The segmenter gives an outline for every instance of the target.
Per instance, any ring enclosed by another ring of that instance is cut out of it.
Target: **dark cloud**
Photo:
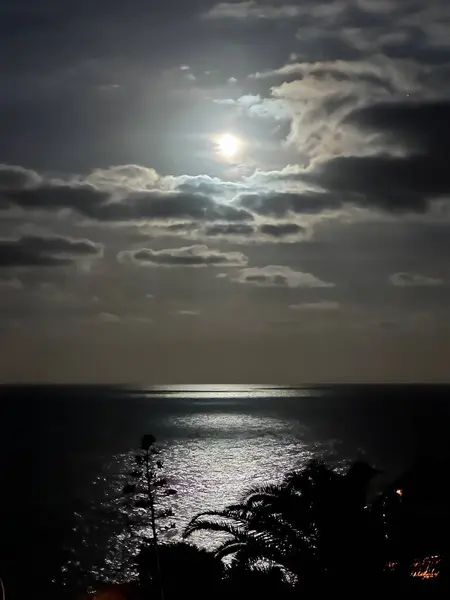
[[[130,199],[113,207],[111,203],[105,207],[105,214],[109,213],[109,217],[120,220],[133,219],[178,219],[189,218],[201,221],[227,220],[232,221],[246,221],[254,219],[247,211],[234,208],[226,204],[217,202],[206,196],[199,194],[168,193],[157,192]]]
[[[222,238],[238,243],[251,243],[283,242],[285,237],[290,239],[285,241],[291,241],[294,236],[297,241],[304,238],[308,232],[307,228],[291,222],[275,222],[265,223],[257,227],[246,223],[218,222],[211,225],[200,227],[196,224],[182,223],[167,227],[166,229],[175,233],[182,234],[186,234],[186,237],[192,237],[201,239],[203,236],[215,238],[215,237]]]
[[[166,228],[167,231],[177,233],[183,233],[191,231],[195,229],[196,229],[197,225],[194,223],[184,222],[180,222],[182,223],[176,223],[168,225]]]
[[[341,207],[342,203],[339,196],[325,193],[314,193],[310,192],[300,193],[279,193],[264,193],[241,195],[237,197],[236,204],[263,216],[284,217],[289,213],[304,214],[316,214],[328,210],[337,209]],[[286,179],[295,179],[295,176],[290,175],[286,175]],[[273,174],[274,180],[278,177],[282,178],[284,176]]]
[[[430,200],[448,194],[450,190],[450,173],[446,158],[450,150],[450,103],[446,101],[433,102],[401,102],[379,103],[354,111],[344,120],[344,124],[356,127],[361,136],[380,135],[378,146],[385,150],[368,156],[339,156],[321,165],[313,175],[306,177],[333,193],[346,195],[348,200],[357,204],[370,205],[398,212],[405,211],[423,212],[427,209]],[[394,154],[393,149],[402,149],[401,153]]]
[[[312,174],[306,175],[305,179],[324,187],[330,192],[345,196],[348,202],[358,205],[379,208],[394,212],[425,212],[431,199],[448,194],[450,187],[450,172],[444,156],[434,157],[427,155],[416,155],[405,157],[396,157],[385,154],[362,157],[351,156],[335,158],[325,163]]]
[[[344,123],[353,125],[361,129],[383,134],[387,143],[397,145],[402,142],[410,152],[439,156],[440,152],[450,152],[450,101],[436,101],[434,102],[421,103],[413,102],[405,103],[393,102],[376,104],[353,112],[345,119]]]
[[[324,193],[249,195],[238,199],[241,205],[260,214],[282,217],[286,212],[305,213],[320,212],[327,209],[339,209],[344,203],[376,208],[398,213],[407,212],[426,212],[431,200],[448,195],[450,191],[450,173],[446,158],[450,152],[450,103],[446,101],[424,102],[400,102],[378,103],[353,111],[342,122],[343,127],[351,126],[362,141],[366,140],[369,146],[375,135],[376,140],[373,153],[359,155],[348,153],[317,162],[315,167],[302,171],[273,174],[273,180],[303,181],[323,188]]]
[[[267,235],[277,238],[286,236],[297,235],[305,232],[305,228],[293,223],[268,224],[261,225],[260,232]]]
[[[204,228],[205,235],[210,236],[226,236],[230,235],[234,236],[239,235],[249,235],[253,233],[254,229],[251,225],[239,223],[218,223]]]
[[[37,173],[31,170],[26,169],[20,166],[0,164],[0,193],[3,191],[24,189],[39,184],[41,179]]]
[[[85,258],[93,258],[99,256],[102,248],[89,240],[77,240],[60,236],[50,237],[46,237],[28,236],[17,239],[4,239],[0,240],[0,267],[27,267],[40,266],[44,267],[61,266],[65,266],[73,264],[76,259]]]
[[[193,245],[193,246],[170,249],[156,250],[145,248],[133,251],[124,251],[118,254],[118,259],[120,263],[132,263],[138,265],[150,267],[195,267],[218,266],[224,267],[241,266],[246,265],[248,258],[240,252],[222,252],[218,250],[211,249],[204,245]]]
[[[27,210],[38,210],[57,211],[63,209],[69,209],[89,218],[102,221],[152,220],[191,219],[202,221],[226,220],[231,221],[248,221],[254,219],[248,211],[217,202],[205,195],[199,193],[165,192],[156,190],[138,194],[130,189],[123,200],[113,200],[110,192],[87,183],[76,183],[56,181],[29,186],[25,170],[13,167],[9,170],[5,166],[0,175],[7,184],[3,186],[2,196],[4,201]]]
[[[256,243],[254,242],[266,243],[269,241],[277,241],[282,242],[286,238],[290,238],[291,242],[293,235],[297,240],[304,238],[308,231],[307,228],[301,226],[295,223],[287,222],[275,222],[265,223],[257,227],[246,223],[218,222],[211,225],[200,227],[196,224],[182,223],[169,226],[165,229],[178,234],[186,234],[186,237],[192,237],[201,239],[203,236],[215,238],[215,237],[222,238],[238,243]]]
[[[57,211],[63,209],[69,209],[92,218],[103,211],[109,196],[108,192],[97,190],[94,186],[86,184],[65,184],[61,182],[52,184],[44,183],[31,187],[20,186],[3,188],[2,197],[13,205],[18,206],[26,210],[34,210]]]

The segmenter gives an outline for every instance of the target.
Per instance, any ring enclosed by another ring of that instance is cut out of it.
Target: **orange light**
[[[411,574],[412,577],[424,579],[430,579],[435,578],[439,576],[439,564],[441,559],[439,555],[435,555],[423,559],[414,561],[413,565],[414,569]]]

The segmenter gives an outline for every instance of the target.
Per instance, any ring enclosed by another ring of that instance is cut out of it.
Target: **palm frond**
[[[215,516],[224,518],[228,518],[230,517],[229,510],[230,509],[226,508],[221,510],[216,510],[204,511],[200,513],[198,513],[190,520],[192,521],[205,516]]]
[[[223,519],[210,517],[202,519],[194,518],[186,527],[183,533],[183,538],[185,539],[194,533],[200,531],[208,530],[231,535],[237,538],[240,538],[245,535],[245,527],[241,524],[237,523],[233,524]]]
[[[244,550],[246,547],[246,542],[242,541],[236,541],[234,539],[230,540],[227,540],[216,549],[214,554],[216,558],[221,559],[230,555],[236,554],[240,551]]]
[[[279,494],[284,490],[284,486],[280,484],[264,484],[262,485],[250,487],[242,497],[242,502],[247,503],[249,499],[254,495],[262,495],[275,496]]]

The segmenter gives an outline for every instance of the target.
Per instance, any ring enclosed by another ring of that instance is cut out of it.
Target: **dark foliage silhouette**
[[[163,578],[164,593],[167,600],[183,597],[207,598],[217,597],[222,591],[223,564],[211,553],[187,543],[179,542],[168,544],[160,544],[158,548],[159,562]],[[151,596],[155,591],[155,584],[158,580],[158,574],[156,570],[155,547],[150,544],[143,546],[136,559],[136,563],[141,589]]]
[[[229,506],[221,511],[212,511],[201,513],[192,519],[184,533],[185,539],[198,531],[213,531],[226,534],[226,539],[220,544],[215,553],[218,558],[229,560],[231,564],[251,571],[263,565],[268,569],[275,569],[282,572],[301,589],[310,589],[352,582],[356,586],[358,581],[382,575],[384,563],[382,531],[373,513],[367,505],[368,486],[377,472],[365,463],[355,463],[344,475],[317,461],[311,461],[304,469],[287,473],[280,484],[259,486],[248,491],[241,503]]]
[[[432,531],[426,532],[425,506],[436,512],[436,506],[444,506],[443,490],[437,495],[421,485],[420,469],[415,468],[377,494],[372,494],[372,482],[379,472],[365,462],[355,462],[346,471],[334,469],[318,461],[311,461],[299,470],[288,472],[279,483],[262,485],[249,489],[239,502],[218,511],[202,512],[193,518],[184,531],[185,540],[199,532],[217,535],[215,551],[206,551],[186,542],[161,544],[156,533],[145,542],[133,562],[137,580],[108,589],[110,593],[126,600],[141,600],[160,597],[170,600],[186,596],[201,600],[212,597],[223,600],[253,597],[286,600],[341,595],[349,598],[376,597],[385,594],[440,597],[448,591],[448,566],[444,554],[437,556],[428,553],[445,551],[445,532]],[[136,458],[137,470],[130,474],[133,483],[127,483],[124,489],[127,498],[147,513],[151,525],[158,517],[156,493],[169,490],[166,483],[158,485],[161,466],[154,450],[154,438],[145,436],[141,452]],[[428,568],[430,582],[420,574]],[[429,521],[437,530],[439,520]]]

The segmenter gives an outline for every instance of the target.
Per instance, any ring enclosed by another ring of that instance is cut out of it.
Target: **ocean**
[[[36,582],[45,576],[75,578],[82,582],[81,573],[94,572],[98,578],[115,579],[125,551],[132,552],[136,541],[127,540],[123,517],[123,486],[133,465],[133,457],[143,434],[153,433],[161,450],[165,478],[178,493],[169,499],[173,515],[160,532],[165,541],[179,539],[187,522],[199,511],[220,508],[239,499],[249,486],[278,480],[286,470],[299,467],[312,457],[321,458],[341,469],[353,459],[364,459],[381,469],[385,480],[396,476],[420,456],[450,458],[449,424],[450,420],[449,386],[339,386],[286,388],[273,386],[160,387],[56,386],[0,386],[1,435],[0,442],[0,484],[2,509],[0,516],[0,575],[7,572],[13,588],[20,579],[20,567],[28,560],[34,563]],[[201,545],[211,548],[215,542],[210,536],[195,540]]]

